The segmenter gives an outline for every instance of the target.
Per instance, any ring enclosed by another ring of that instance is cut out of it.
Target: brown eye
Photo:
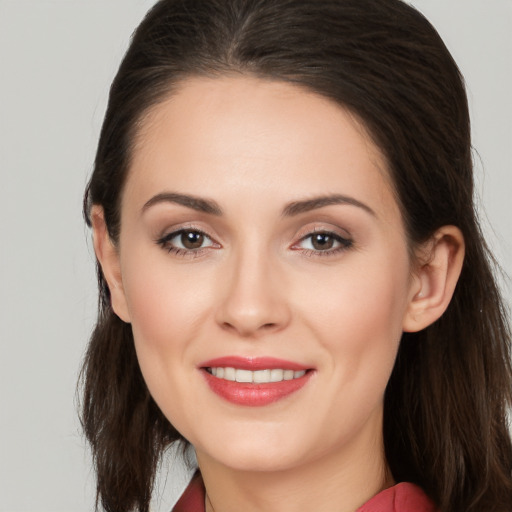
[[[182,246],[186,249],[191,250],[200,248],[204,244],[205,238],[204,234],[196,231],[185,231],[181,233],[180,240]]]
[[[312,246],[315,250],[319,250],[319,251],[332,249],[335,241],[333,237],[328,234],[324,233],[319,233],[311,236],[311,242]]]
[[[192,229],[180,229],[182,230],[175,231],[157,240],[156,243],[161,246],[169,252],[182,255],[186,253],[192,254],[195,253],[196,255],[200,253],[202,249],[219,247],[209,236],[201,231]]]
[[[333,255],[340,251],[342,251],[350,248],[353,244],[352,240],[345,238],[333,232],[327,231],[317,231],[319,232],[314,232],[302,238],[297,244],[293,246],[293,249],[303,249],[310,255],[316,254]]]

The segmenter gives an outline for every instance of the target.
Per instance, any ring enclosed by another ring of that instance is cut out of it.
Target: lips
[[[300,390],[309,380],[312,373],[312,369],[290,361],[272,358],[244,358],[231,356],[207,361],[200,365],[200,369],[207,383],[212,391],[222,398],[236,405],[253,406],[264,406],[284,398]]]

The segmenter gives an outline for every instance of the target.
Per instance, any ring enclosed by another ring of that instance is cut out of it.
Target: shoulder
[[[378,494],[355,512],[438,512],[434,504],[422,490],[422,489],[415,485],[410,483],[403,482],[398,484],[383,491]]]

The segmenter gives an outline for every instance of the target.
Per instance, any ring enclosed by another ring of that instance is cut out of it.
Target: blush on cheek
[[[154,379],[161,384],[165,380],[170,368],[181,368],[188,356],[188,350],[195,339],[200,338],[200,331],[206,323],[204,317],[207,311],[208,293],[202,293],[196,288],[201,286],[201,280],[194,281],[169,272],[168,264],[160,271],[156,263],[145,270],[132,271],[126,286],[132,326],[138,358],[145,377],[147,381]]]

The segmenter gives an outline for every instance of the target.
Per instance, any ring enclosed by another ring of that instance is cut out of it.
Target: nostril
[[[223,328],[227,330],[236,330],[236,329],[231,323],[227,322],[223,322],[222,325]]]
[[[273,331],[278,328],[279,324],[274,322],[270,322],[259,325],[242,323],[238,324],[225,321],[226,322],[222,322],[221,326],[225,331],[238,334],[244,336],[250,336],[255,335],[259,331],[260,333]]]

